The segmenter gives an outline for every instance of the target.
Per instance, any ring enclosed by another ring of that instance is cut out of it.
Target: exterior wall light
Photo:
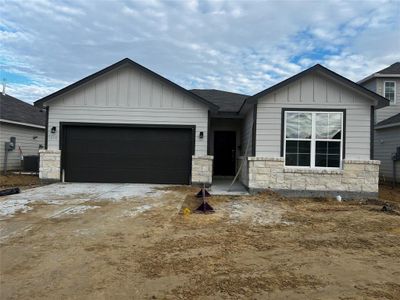
[[[54,125],[51,129],[51,133],[56,133],[56,128]]]
[[[202,130],[199,134],[199,138],[201,138],[201,140],[204,136],[204,134]]]

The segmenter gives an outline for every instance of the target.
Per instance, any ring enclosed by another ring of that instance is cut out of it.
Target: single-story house
[[[46,108],[48,117],[47,124],[46,150],[41,150],[40,175],[42,179],[75,182],[124,182],[190,184],[212,184],[214,175],[232,176],[239,172],[240,181],[251,191],[270,189],[288,194],[303,195],[333,195],[339,193],[344,197],[364,195],[374,196],[378,191],[379,161],[371,160],[374,108],[387,105],[388,100],[318,64],[257,94],[250,96],[214,90],[187,90],[129,59],[124,59],[73,84],[35,102],[36,106]]]
[[[0,98],[0,170],[3,171],[5,166],[5,153],[6,155],[5,143],[10,142],[10,138],[15,137],[15,146],[12,150],[8,151],[7,162],[7,170],[20,170],[22,166],[22,160],[23,156],[34,155],[39,155],[39,149],[44,147],[46,116],[45,110],[40,109],[9,95],[1,93]]]
[[[393,181],[394,177],[400,184],[400,159],[394,162],[392,158],[400,147],[400,62],[396,62],[386,68],[374,73],[358,82],[360,84],[374,92],[381,95],[389,100],[389,105],[376,110],[375,118],[374,159],[381,160],[380,173],[381,181]]]

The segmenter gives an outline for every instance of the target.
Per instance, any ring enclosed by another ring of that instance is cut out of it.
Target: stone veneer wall
[[[343,160],[343,169],[339,170],[317,169],[302,169],[290,167],[284,167],[284,158],[248,157],[248,173],[249,182],[248,187],[250,191],[256,191],[266,189],[270,189],[291,196],[316,196],[314,197],[340,195],[344,198],[376,197],[378,193],[379,168],[380,162],[375,160]]]
[[[207,186],[211,185],[212,181],[212,176],[213,156],[207,156],[192,156],[192,184],[206,184]]]
[[[40,159],[39,172],[39,178],[43,180],[55,180],[59,181],[60,179],[60,171],[61,151],[59,150],[39,150]]]

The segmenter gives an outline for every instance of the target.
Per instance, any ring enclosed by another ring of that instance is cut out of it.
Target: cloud
[[[320,63],[353,80],[358,80],[400,59],[400,1],[366,1],[361,4],[356,1],[325,1],[321,2],[291,1],[202,1],[198,0],[182,1],[131,1],[127,0],[115,1],[100,0],[94,1],[79,0],[71,1],[29,0],[21,1],[15,0],[0,7],[0,65],[2,78],[7,75],[8,92],[27,101],[33,101],[59,89],[123,58],[128,57],[187,88],[215,88],[250,94],[258,92],[316,63]],[[13,80],[11,73],[19,75],[19,81]],[[26,78],[26,82],[21,82],[21,78]]]

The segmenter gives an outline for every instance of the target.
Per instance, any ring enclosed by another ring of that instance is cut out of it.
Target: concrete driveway
[[[99,211],[108,203],[116,203],[123,202],[129,204],[129,209],[124,213],[129,214],[138,214],[151,209],[154,207],[159,207],[168,203],[162,201],[162,196],[168,192],[163,185],[137,184],[110,184],[88,183],[58,183],[45,186],[25,190],[18,194],[8,196],[0,198],[0,240],[3,240],[16,234],[25,232],[46,219],[54,219],[81,215],[91,211]],[[178,212],[180,206],[179,200],[176,204],[176,209]]]

